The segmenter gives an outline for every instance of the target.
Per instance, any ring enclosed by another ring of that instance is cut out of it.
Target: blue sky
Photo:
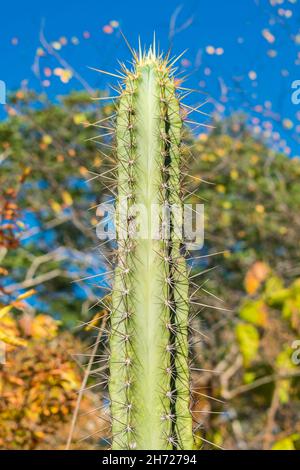
[[[178,54],[187,49],[184,59],[178,63],[181,75],[189,75],[186,85],[206,92],[210,95],[214,107],[226,115],[238,110],[246,112],[255,133],[264,135],[270,143],[293,155],[299,155],[299,139],[300,107],[291,103],[291,83],[300,78],[300,2],[296,0],[160,0],[145,2],[134,0],[116,0],[106,1],[86,0],[26,1],[3,2],[1,6],[0,58],[0,80],[4,80],[9,90],[25,86],[46,91],[52,100],[58,94],[66,93],[72,89],[79,89],[83,86],[74,76],[64,84],[54,70],[65,67],[58,61],[65,60],[92,87],[106,88],[109,79],[90,70],[87,66],[103,68],[112,71],[118,66],[117,61],[130,59],[130,54],[116,26],[112,28],[110,22],[118,22],[131,44],[135,47],[139,34],[144,44],[150,44],[154,30],[163,49],[167,50],[171,41],[174,54]],[[37,59],[37,50],[41,45],[38,38],[43,21],[46,40],[56,45],[63,37],[63,45],[55,51],[59,56],[59,60],[48,53]],[[170,42],[170,25],[173,21],[175,34]],[[5,112],[2,105],[0,116],[5,118]],[[32,70],[34,61],[38,69]]]

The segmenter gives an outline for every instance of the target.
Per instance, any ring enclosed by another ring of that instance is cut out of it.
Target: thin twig
[[[86,388],[87,381],[89,377],[94,360],[98,347],[99,343],[106,325],[107,320],[107,316],[103,317],[101,326],[98,332],[98,334],[87,366],[78,395],[74,412],[72,419],[70,430],[65,450],[70,450],[70,447],[75,428],[76,423],[78,416],[80,406],[83,394]]]

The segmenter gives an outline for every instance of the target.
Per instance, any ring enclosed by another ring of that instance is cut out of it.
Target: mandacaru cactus
[[[180,104],[172,71],[173,62],[155,52],[155,45],[147,52],[134,53],[133,70],[124,69],[122,91],[117,102],[116,125],[117,188],[116,211],[117,242],[116,263],[114,275],[110,324],[110,370],[109,389],[112,423],[112,446],[113,450],[134,449],[160,450],[177,449],[192,449],[194,444],[190,406],[190,380],[188,362],[188,326],[189,304],[187,266],[180,247],[182,243],[175,228],[180,211],[170,211],[168,236],[161,235],[164,231],[163,210],[159,212],[160,236],[152,235],[157,216],[153,208],[175,207],[182,209],[183,204],[180,184],[182,154],[181,150],[182,118],[180,112]],[[136,207],[145,208],[137,213]]]

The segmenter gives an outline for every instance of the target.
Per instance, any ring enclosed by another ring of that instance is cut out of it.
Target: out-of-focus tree
[[[5,363],[0,370],[0,448],[5,449],[63,449],[66,443],[71,421],[82,379],[82,374],[72,355],[74,353],[79,356],[84,346],[68,332],[62,333],[58,331],[59,323],[47,315],[39,314],[34,317],[25,313],[17,320],[11,316],[0,319],[0,328],[8,332],[15,337],[23,339],[23,347],[15,343],[7,346]],[[86,415],[79,418],[73,439],[77,442],[76,448],[88,448],[95,445],[101,437],[104,424],[99,418],[100,410],[98,414]],[[87,391],[81,403],[81,413],[87,412],[101,405],[98,396]],[[91,436],[81,444],[79,439]]]
[[[196,277],[192,280],[200,286],[200,302],[212,305],[212,309],[202,309],[198,321],[198,328],[207,336],[199,350],[199,367],[212,370],[212,374],[196,373],[195,382],[200,387],[207,387],[207,393],[218,399],[225,400],[226,405],[221,405],[212,399],[198,402],[202,414],[194,416],[208,430],[207,439],[226,448],[278,448],[282,447],[299,448],[299,368],[293,362],[293,345],[299,336],[300,328],[299,276],[300,256],[298,237],[300,226],[299,210],[300,206],[300,161],[273,152],[260,141],[253,138],[240,117],[235,117],[224,123],[216,123],[216,129],[209,135],[201,134],[193,146],[192,183],[187,183],[192,193],[201,178],[200,189],[188,198],[195,202],[205,202],[205,244],[203,250],[195,256],[205,256],[194,261]],[[220,412],[225,409],[225,414],[208,414],[201,420],[206,410]]]
[[[193,370],[193,410],[195,423],[199,424],[200,435],[213,444],[205,443],[205,447],[246,448],[299,448],[299,367],[292,362],[292,344],[299,336],[299,268],[300,190],[299,185],[300,161],[276,153],[250,134],[240,115],[218,124],[210,134],[201,134],[196,138],[187,133],[186,142],[190,144],[190,176],[186,176],[185,183],[190,194],[184,201],[205,203],[205,244],[201,250],[190,254],[194,288],[201,287],[190,302],[213,306],[204,309],[193,319],[192,340],[199,363],[199,370]],[[35,314],[50,315],[61,320],[65,327],[94,318],[92,325],[97,328],[102,316],[97,299],[107,293],[103,272],[107,267],[106,260],[97,250],[99,242],[92,227],[96,224],[95,207],[108,192],[107,188],[113,181],[114,164],[110,157],[110,148],[103,145],[97,148],[94,140],[98,130],[86,123],[97,122],[101,126],[110,126],[99,122],[111,114],[111,107],[95,105],[86,94],[76,93],[65,97],[55,104],[48,102],[45,97],[22,91],[12,96],[9,109],[10,117],[0,124],[1,177],[5,216],[1,220],[1,308],[12,306],[15,320],[7,316],[7,321],[13,324],[10,337],[28,341],[30,349],[19,349],[10,360],[18,362],[20,357],[39,354],[39,340],[27,337],[18,322],[29,314],[33,323]],[[47,430],[43,438],[31,445],[31,435],[20,446],[48,446]],[[18,297],[34,288],[36,293],[19,304]],[[60,341],[60,334],[44,346],[52,351],[51,341]],[[72,284],[75,279],[92,276],[90,280]],[[26,385],[28,394],[33,385],[28,374]],[[63,422],[63,416],[59,412],[54,420]],[[98,129],[100,133],[110,134],[110,129]],[[62,393],[55,404],[60,408]],[[99,139],[106,145],[105,136]]]
[[[64,277],[60,262],[70,259],[73,246],[67,222],[73,218],[71,212],[65,215],[65,210],[72,205],[72,191],[79,191],[75,187],[66,192],[64,184],[60,186],[66,204],[59,209],[49,201],[50,193],[47,178],[55,180],[50,171],[43,173],[33,155],[45,133],[38,126],[38,109],[32,110],[34,118],[30,119],[30,107],[26,115],[11,110],[11,120],[1,123],[1,145],[0,246],[0,290],[0,345],[1,349],[0,380],[0,449],[61,449],[65,448],[83,376],[83,359],[90,347],[69,333],[59,331],[59,322],[44,313],[38,313],[39,298],[35,294],[46,295],[44,310],[57,317],[47,281],[57,282],[61,278],[71,279],[70,267],[66,264]],[[101,411],[99,395],[90,392],[88,386],[80,403],[80,413],[88,412],[93,408],[100,408],[97,414],[80,416],[73,433],[76,448],[93,448],[100,439],[105,427],[99,418]],[[62,292],[52,283],[52,288],[62,295],[61,307],[64,319],[64,296],[71,290],[67,282],[61,282]],[[67,186],[74,173],[66,167],[65,176],[57,171],[58,176]],[[78,297],[69,295],[75,316],[80,316]],[[48,222],[53,216],[52,229],[66,223],[65,231],[54,230],[47,238]],[[82,191],[82,207],[78,204],[79,210],[83,211],[90,193]],[[54,252],[69,247],[71,251],[64,256],[56,258]],[[86,253],[82,253],[83,270],[87,266]],[[79,243],[84,247],[89,237],[82,243],[82,234]],[[18,94],[18,100],[25,100],[24,94]],[[34,220],[25,220],[28,212]],[[40,186],[43,180],[45,185],[45,193]],[[68,241],[64,247],[64,235]],[[27,236],[30,242],[24,244]],[[29,152],[30,144],[33,150]]]
[[[1,177],[5,183],[1,188],[2,196],[6,201],[6,219],[13,211],[20,210],[19,233],[18,244],[14,238],[15,228],[7,221],[0,231],[3,242],[15,244],[13,256],[6,256],[2,250],[1,266],[10,272],[10,279],[6,279],[6,295],[13,295],[28,288],[36,288],[37,294],[33,300],[32,306],[56,316],[70,324],[75,323],[82,313],[85,319],[103,291],[98,286],[102,284],[105,288],[105,277],[93,278],[105,264],[97,248],[99,244],[93,225],[97,223],[95,216],[95,207],[103,192],[105,182],[101,185],[97,177],[100,168],[104,166],[104,147],[98,148],[93,140],[97,134],[91,123],[101,120],[111,112],[110,106],[99,108],[86,93],[76,93],[65,97],[55,104],[48,102],[46,97],[32,92],[19,91],[11,96],[8,108],[9,118],[0,124]],[[16,191],[11,189],[17,174],[26,175],[26,180],[19,189],[17,198]],[[90,275],[92,280],[83,283],[71,282]]]

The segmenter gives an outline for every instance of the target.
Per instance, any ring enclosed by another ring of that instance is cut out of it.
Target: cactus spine
[[[168,237],[153,237],[154,216],[152,208],[176,205],[182,209],[180,181],[182,119],[172,71],[168,60],[155,53],[155,46],[146,53],[134,54],[134,66],[132,71],[125,69],[124,85],[118,102],[116,126],[117,163],[118,169],[117,228],[124,231],[121,238],[118,234],[117,265],[115,269],[112,302],[110,343],[110,372],[109,391],[111,403],[113,449],[193,449],[192,419],[189,408],[190,392],[188,360],[188,321],[189,305],[187,271],[180,249],[181,242],[175,232],[175,215],[171,212],[170,232]],[[145,211],[139,220],[144,236],[132,236],[133,205],[144,207]],[[126,202],[126,213],[119,208]]]

